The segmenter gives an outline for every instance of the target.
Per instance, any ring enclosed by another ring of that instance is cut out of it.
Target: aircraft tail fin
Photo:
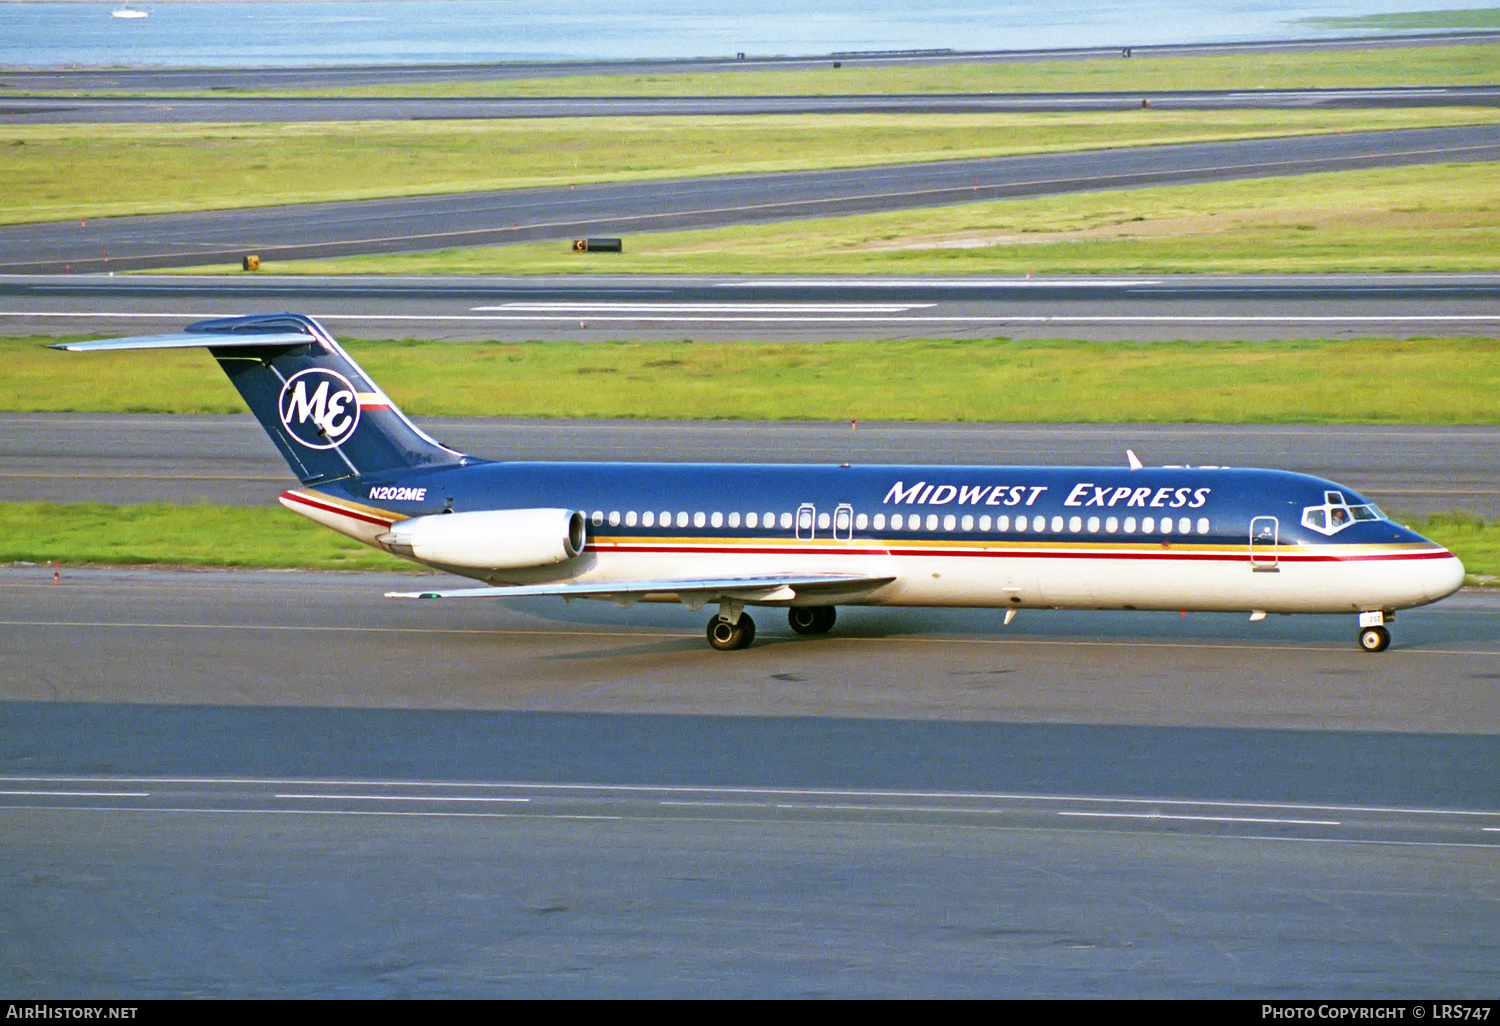
[[[194,323],[181,333],[63,344],[54,348],[85,351],[204,347],[217,360],[301,482],[308,485],[398,469],[461,464],[471,458],[440,444],[410,422],[316,320],[297,313],[215,319]]]

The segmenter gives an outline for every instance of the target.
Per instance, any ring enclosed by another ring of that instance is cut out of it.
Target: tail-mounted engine
[[[562,509],[516,509],[425,515],[399,522],[377,539],[390,551],[426,563],[474,569],[513,569],[553,565],[575,557],[584,550],[586,539],[585,517],[581,512]]]

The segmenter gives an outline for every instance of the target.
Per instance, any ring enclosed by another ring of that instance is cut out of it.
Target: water
[[[848,51],[922,49],[1002,50],[1232,41],[1350,34],[1299,24],[1300,19],[1450,8],[1455,0],[1167,0],[1148,4],[1098,0],[917,0],[896,6],[884,0],[618,0],[341,0],[330,2],[145,2],[132,5],[151,12],[145,19],[114,19],[109,3],[0,2],[0,66],[281,66],[662,58],[732,56],[814,55]]]

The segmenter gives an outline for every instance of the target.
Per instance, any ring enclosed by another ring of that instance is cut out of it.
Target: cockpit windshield
[[[1386,520],[1385,514],[1374,504],[1349,504],[1341,492],[1326,491],[1323,504],[1305,507],[1302,516],[1302,525],[1320,533],[1331,536],[1359,521]]]

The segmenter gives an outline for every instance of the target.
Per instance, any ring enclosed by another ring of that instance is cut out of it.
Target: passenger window
[[[602,526],[604,519],[604,515],[602,511],[597,510],[592,513],[592,522],[594,526]]]
[[[1082,529],[1082,519],[1078,516],[1072,516],[1069,521],[1068,526],[1070,532],[1075,533],[1080,533]]]
[[[956,530],[957,522],[955,515],[949,514],[943,518],[943,530],[950,532]]]
[[[683,528],[687,526],[689,521],[689,514],[685,511],[678,511],[676,524],[679,528]]]
[[[991,529],[991,517],[987,515],[980,517],[979,524],[979,529],[984,532],[989,532]]]
[[[1143,517],[1141,527],[1142,533],[1152,534],[1155,529],[1155,517]]]
[[[1008,531],[1010,527],[1009,515],[1001,515],[996,519],[995,526],[998,532]]]
[[[695,528],[703,528],[706,523],[706,517],[705,513],[701,511],[696,511],[693,516],[693,524]]]
[[[926,520],[926,531],[933,532],[937,530],[938,522],[938,516],[935,514],[928,514]]]
[[[893,530],[902,530],[904,521],[902,514],[894,514],[891,518],[891,526]]]
[[[966,515],[962,518],[961,525],[962,529],[966,532],[972,531],[974,526],[974,518],[970,515]]]
[[[780,517],[780,525],[782,529],[790,529],[792,526],[792,514],[789,512],[783,512]]]
[[[746,527],[750,529],[755,529],[758,525],[758,515],[753,512],[746,515],[745,521]]]
[[[637,512],[632,510],[626,512],[626,526],[631,527],[636,526],[637,520]]]
[[[1054,516],[1052,519],[1052,531],[1059,533],[1063,530],[1063,518],[1060,516]]]
[[[818,530],[827,530],[830,525],[830,517],[828,513],[824,512],[818,515]]]
[[[1203,518],[1199,518],[1197,522],[1197,532],[1201,535],[1205,535],[1209,533],[1210,529],[1210,523],[1207,517]]]
[[[1087,528],[1090,533],[1098,533],[1100,529],[1100,519],[1096,516],[1091,516],[1088,521]]]
[[[866,529],[868,525],[868,515],[860,512],[855,519],[855,529],[862,531]]]
[[[619,527],[621,520],[621,514],[617,511],[610,511],[608,519],[609,525],[612,527]]]
[[[724,520],[723,513],[716,511],[710,516],[710,526],[717,529],[723,525]]]
[[[1105,522],[1105,531],[1112,534],[1117,532],[1119,525],[1118,519],[1112,515]]]
[[[670,511],[662,511],[659,517],[660,524],[663,528],[671,526],[672,519]]]
[[[1135,517],[1131,516],[1126,518],[1124,522],[1124,529],[1125,533],[1132,534],[1136,532],[1137,523]]]
[[[873,518],[873,528],[878,531],[884,530],[886,518],[884,514],[876,514]]]
[[[739,512],[735,511],[728,514],[728,526],[733,529],[737,529],[740,525],[740,516]]]
[[[643,514],[642,521],[642,525],[648,528],[654,526],[655,521],[654,512],[648,511]]]

